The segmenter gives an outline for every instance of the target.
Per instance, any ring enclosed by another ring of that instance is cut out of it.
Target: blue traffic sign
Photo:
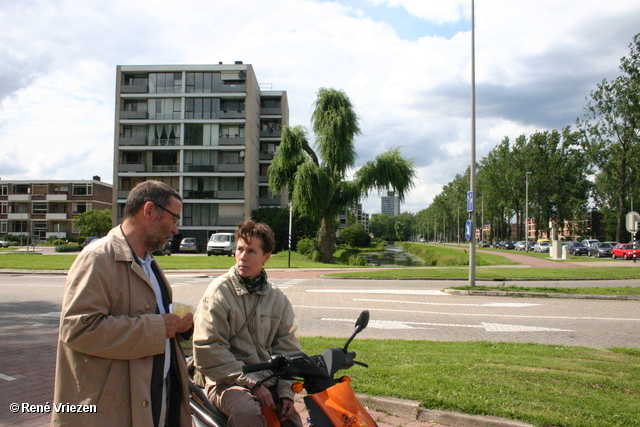
[[[474,210],[474,196],[473,191],[468,191],[467,194],[467,211],[469,212],[473,212]]]
[[[473,223],[471,220],[467,220],[465,224],[465,236],[467,240],[471,240],[473,227]]]

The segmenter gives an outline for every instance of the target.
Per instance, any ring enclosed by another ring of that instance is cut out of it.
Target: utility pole
[[[471,144],[470,175],[470,190],[473,200],[476,188],[476,126],[475,85],[475,1],[471,0]],[[471,223],[471,235],[469,241],[469,286],[475,286],[475,281],[476,273],[475,269],[476,261],[476,246],[475,229],[476,219],[475,206],[471,206],[469,214]]]

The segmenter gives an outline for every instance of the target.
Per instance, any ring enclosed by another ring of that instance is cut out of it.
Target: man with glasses
[[[172,293],[169,283],[151,253],[165,244],[177,232],[182,204],[180,195],[172,188],[158,181],[145,181],[131,190],[126,202],[122,224],[112,229],[107,236],[95,242],[80,253],[68,274],[62,306],[55,381],[54,402],[58,405],[93,405],[88,413],[52,412],[52,425],[87,426],[191,426],[188,396],[187,369],[179,341],[191,337],[194,316],[190,313],[183,317],[171,313]]]

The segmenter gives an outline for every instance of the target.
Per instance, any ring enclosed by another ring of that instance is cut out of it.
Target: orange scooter
[[[352,368],[355,364],[367,367],[364,363],[355,361],[356,354],[347,348],[356,335],[366,328],[369,320],[369,311],[363,311],[357,319],[355,330],[343,348],[328,348],[320,355],[309,356],[302,352],[296,352],[273,355],[269,361],[243,366],[243,373],[248,373],[266,370],[270,370],[271,374],[261,382],[265,382],[274,377],[296,381],[292,387],[296,394],[306,390],[307,394],[303,399],[309,413],[308,426],[313,427],[373,427],[377,425],[358,400],[350,384],[351,378],[344,376],[336,379],[335,375],[339,370]],[[208,401],[206,397],[199,399],[195,395],[202,390],[191,384],[192,401],[191,406],[195,426],[226,426],[224,419]],[[274,411],[269,408],[263,408],[263,414],[267,420],[269,427],[279,427],[280,423]],[[204,400],[200,405],[197,400]]]

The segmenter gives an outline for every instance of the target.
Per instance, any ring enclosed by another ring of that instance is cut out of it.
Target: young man
[[[283,426],[302,426],[301,419],[294,406],[291,381],[273,379],[258,387],[257,382],[269,375],[267,371],[242,375],[242,365],[267,361],[272,354],[300,351],[292,306],[283,292],[268,281],[263,267],[270,258],[275,247],[275,237],[268,225],[247,220],[236,229],[236,265],[209,285],[196,311],[194,333],[194,358],[197,371],[203,376],[207,394],[211,402],[229,417],[228,427],[266,427],[266,421],[261,412],[261,407],[275,408]]]
[[[193,326],[193,315],[189,314],[182,318],[170,312],[172,293],[169,283],[150,253],[161,247],[176,233],[181,210],[181,198],[174,189],[158,181],[146,181],[132,189],[126,202],[123,223],[110,231],[108,235],[86,247],[78,256],[69,272],[62,306],[56,370],[54,400],[55,404],[94,405],[95,413],[52,413],[52,426],[191,426],[191,419],[189,407],[186,363],[177,339],[182,334],[188,338]]]

